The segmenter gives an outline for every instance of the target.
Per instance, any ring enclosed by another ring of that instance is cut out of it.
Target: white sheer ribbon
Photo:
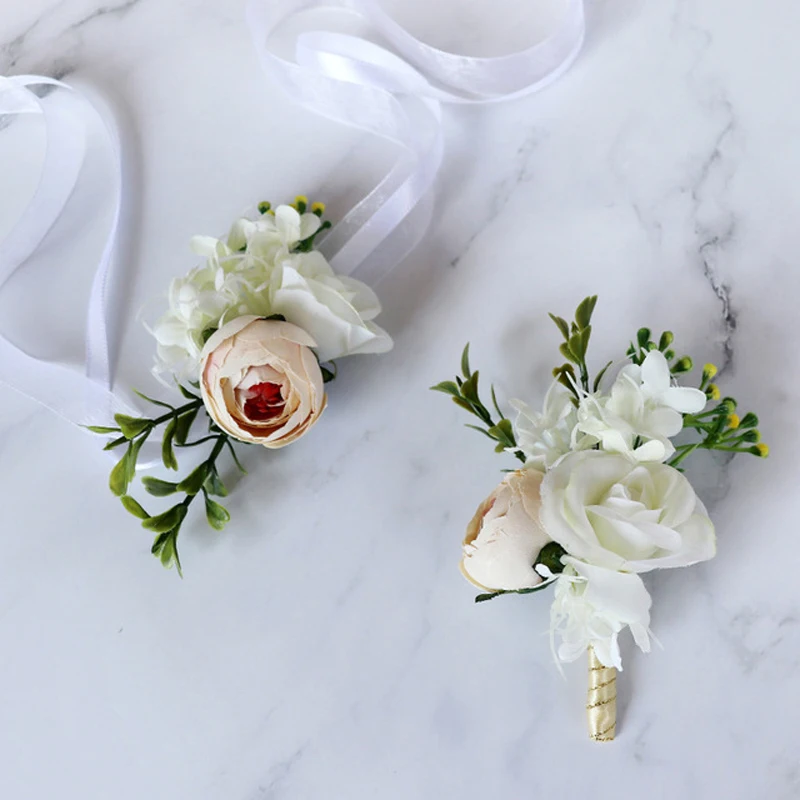
[[[114,191],[113,219],[93,280],[86,315],[86,353],[84,375],[63,364],[42,360],[0,334],[0,381],[38,402],[73,424],[107,424],[115,412],[131,413],[131,405],[111,390],[113,374],[110,355],[110,334],[106,298],[114,262],[112,257],[120,214],[122,181],[120,151],[117,132],[108,114],[103,114],[83,96],[62,82],[45,77],[24,75],[10,78],[0,77],[0,115],[37,114],[43,117],[46,136],[46,152],[39,182],[32,199],[15,226],[0,247],[0,288],[27,260],[41,244],[61,214],[74,190],[85,157],[88,125],[99,120],[114,163]],[[30,87],[49,87],[54,90],[41,100]]]
[[[564,0],[564,14],[555,30],[543,41],[527,49],[505,56],[488,58],[460,56],[423,44],[400,26],[373,0],[249,0],[247,15],[252,37],[263,68],[293,100],[321,115],[371,133],[403,146],[406,154],[372,192],[362,199],[336,226],[320,246],[337,272],[357,274],[374,285],[420,241],[430,220],[430,190],[442,163],[441,103],[490,103],[512,99],[540,90],[560,76],[580,53],[584,35],[583,0]],[[394,51],[361,37],[329,31],[309,31],[297,37],[294,62],[279,56],[270,46],[270,39],[287,20],[305,11],[320,8],[336,8],[351,11],[366,19],[382,42],[387,43]]]
[[[442,163],[441,103],[490,103],[515,98],[539,90],[562,74],[577,56],[584,38],[583,0],[565,0],[565,15],[551,36],[531,48],[504,57],[482,58],[453,55],[422,43],[397,24],[372,0],[250,0],[246,17],[263,67],[294,100],[315,112],[400,144],[405,153],[378,186],[352,209],[321,244],[336,271],[348,274],[357,270],[360,277],[375,284],[419,242],[430,220],[430,191]],[[87,125],[100,120],[115,168],[113,220],[93,280],[87,311],[85,371],[81,374],[66,365],[37,358],[0,334],[0,380],[75,424],[107,424],[116,411],[136,415],[135,404],[114,389],[110,351],[119,331],[108,321],[107,293],[114,268],[113,250],[119,224],[123,182],[119,137],[111,116],[65,83],[41,76],[0,77],[0,115],[41,114],[46,128],[46,154],[38,188],[22,217],[0,247],[0,288],[41,244],[69,201],[85,158]],[[328,31],[308,31],[297,38],[294,62],[284,59],[270,49],[270,40],[282,23],[305,10],[322,7],[345,9],[360,14],[395,52],[364,38]],[[36,86],[56,88],[43,99],[31,90]]]

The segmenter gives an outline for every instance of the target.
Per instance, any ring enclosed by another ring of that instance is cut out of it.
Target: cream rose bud
[[[542,582],[542,578],[532,567],[541,550],[550,540],[539,520],[542,473],[532,469],[511,472],[481,505],[468,527],[464,543],[461,570],[467,579],[480,588],[489,591],[531,588]]]
[[[323,379],[319,364],[311,349],[316,344],[311,336],[298,326],[285,322],[248,315],[236,318],[221,327],[209,338],[202,351],[200,381],[202,397],[209,415],[222,430],[239,440],[262,445],[268,448],[279,448],[291,443],[303,435],[315,424],[326,405]]]
[[[567,454],[545,476],[542,483],[542,522],[549,536],[563,547],[570,556],[593,565],[612,570],[639,573],[663,567],[682,567],[712,558],[716,551],[714,527],[688,480],[677,469],[661,463],[636,463],[620,455],[593,450]]]

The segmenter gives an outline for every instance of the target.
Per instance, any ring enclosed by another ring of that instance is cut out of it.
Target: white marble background
[[[0,393],[0,794],[4,800],[284,800],[588,797],[592,798],[800,798],[800,604],[797,470],[799,369],[797,315],[800,286],[800,107],[798,101],[800,6],[791,0],[600,1],[589,3],[587,47],[572,70],[544,93],[502,107],[447,111],[447,157],[435,222],[420,249],[384,283],[385,323],[397,340],[392,355],[344,362],[323,422],[300,444],[275,455],[247,452],[250,475],[230,499],[234,522],[220,535],[195,518],[180,536],[186,579],[161,569],[148,552],[150,540],[105,488],[108,464],[94,441],[5,390]],[[465,340],[473,340],[473,360],[507,397],[541,398],[558,341],[545,312],[568,313],[590,292],[599,292],[594,363],[616,356],[639,325],[674,329],[681,349],[722,366],[721,387],[758,412],[773,455],[694,471],[719,528],[719,556],[707,565],[649,578],[655,602],[653,629],[665,647],[647,656],[626,648],[617,742],[603,746],[588,742],[583,715],[585,668],[577,663],[558,676],[545,639],[549,603],[544,598],[504,598],[479,607],[455,566],[465,523],[507,466],[482,438],[461,427],[461,412],[425,387],[451,375]],[[35,72],[67,77],[111,96],[124,118],[128,155],[138,163],[129,211],[137,236],[127,252],[136,275],[129,288],[121,380],[146,387],[151,345],[132,313],[192,263],[186,242],[193,233],[218,233],[252,201],[316,192],[343,157],[360,177],[358,135],[301,111],[262,77],[247,37],[241,0],[4,0],[0,13],[0,74]],[[398,17],[429,41],[477,52],[502,52],[522,44],[533,10],[519,0],[399,4]],[[7,224],[26,185],[15,154],[0,184]],[[48,324],[37,297],[27,295],[30,320]]]

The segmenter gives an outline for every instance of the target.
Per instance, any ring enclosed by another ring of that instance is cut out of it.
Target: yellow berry
[[[720,391],[717,385],[712,383],[707,387],[706,392],[710,399],[715,400],[715,401],[720,399]]]
[[[314,202],[311,207],[312,212],[319,215],[324,214],[325,210],[325,204],[321,202]]]
[[[737,429],[740,424],[740,418],[737,414],[733,413],[728,418],[727,424],[730,429]]]
[[[308,205],[308,198],[303,195],[299,195],[295,197],[295,204],[301,205],[300,204]]]
[[[756,448],[760,457],[765,458],[769,455],[769,446],[762,442],[755,445],[755,449]]]
[[[708,363],[704,365],[703,371],[705,376],[709,379],[713,379],[717,375],[718,371],[717,367],[712,363]]]

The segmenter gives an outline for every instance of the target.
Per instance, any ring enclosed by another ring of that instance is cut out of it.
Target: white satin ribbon
[[[253,41],[265,72],[295,101],[314,112],[397,143],[407,151],[386,177],[337,224],[320,246],[338,273],[355,273],[374,285],[420,241],[430,221],[429,189],[433,186],[442,163],[441,103],[491,103],[513,99],[540,90],[560,76],[578,56],[584,36],[583,0],[564,0],[564,14],[554,32],[543,41],[527,49],[506,56],[487,58],[463,56],[441,51],[416,39],[388,16],[374,0],[248,0],[247,17]],[[313,8],[338,8],[354,12],[368,21],[381,40],[387,42],[395,52],[363,38],[330,31],[309,31],[297,37],[294,62],[281,57],[270,48],[270,41],[279,27],[295,15]]]
[[[539,90],[565,72],[580,51],[584,33],[583,0],[565,0],[565,15],[552,36],[530,48],[504,57],[482,58],[452,55],[422,43],[397,24],[372,0],[249,0],[247,17],[253,40],[265,71],[297,102],[322,115],[395,142],[406,151],[385,178],[338,223],[321,245],[338,273],[354,273],[375,284],[419,242],[430,220],[431,188],[442,165],[441,103],[490,103],[515,98]],[[39,185],[27,209],[0,247],[0,288],[40,245],[61,214],[74,189],[85,157],[88,125],[99,120],[114,164],[113,220],[93,280],[86,316],[86,361],[83,375],[60,363],[41,360],[0,334],[0,380],[75,424],[107,424],[115,412],[136,414],[136,404],[113,387],[110,341],[116,340],[117,330],[108,320],[107,293],[114,268],[113,251],[119,224],[123,182],[119,137],[112,117],[65,83],[41,76],[0,77],[0,114],[40,114],[45,122],[47,148]],[[361,14],[396,52],[363,38],[327,31],[309,31],[298,37],[294,62],[280,57],[269,48],[269,41],[281,24],[304,10],[321,7],[345,9]],[[54,87],[47,97],[41,100],[30,87]]]
[[[112,153],[114,163],[113,218],[103,251],[94,274],[86,316],[86,353],[84,375],[65,365],[40,359],[0,334],[0,381],[34,400],[74,424],[107,424],[115,412],[132,413],[133,405],[112,390],[113,373],[110,356],[110,334],[107,316],[107,290],[115,262],[112,257],[120,216],[122,182],[120,148],[116,129],[108,113],[102,113],[86,98],[64,83],[42,76],[23,75],[10,78],[0,77],[0,115],[34,114],[42,116],[45,125],[46,149],[39,183],[32,199],[15,226],[0,246],[0,288],[21,267],[40,245],[60,216],[73,192],[86,155],[88,125],[99,120],[105,136],[104,146]],[[41,100],[30,88],[39,86],[55,89]]]

